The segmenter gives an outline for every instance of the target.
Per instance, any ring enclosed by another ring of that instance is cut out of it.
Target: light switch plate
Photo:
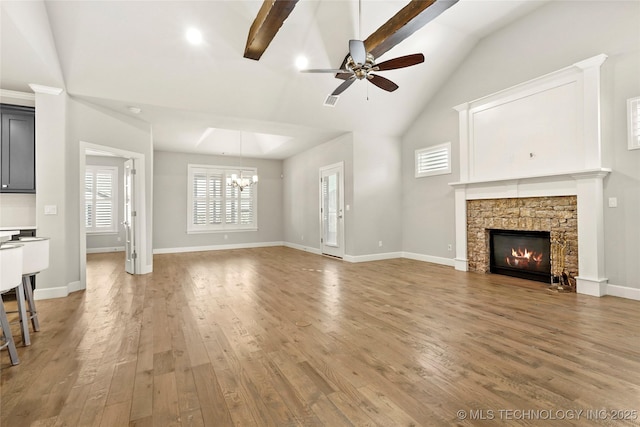
[[[610,197],[608,200],[608,207],[612,208],[616,208],[617,206],[617,198],[615,197]]]
[[[47,215],[57,215],[57,205],[45,205],[44,208],[44,214]]]

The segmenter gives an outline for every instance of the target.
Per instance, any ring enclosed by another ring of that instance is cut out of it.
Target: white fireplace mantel
[[[607,57],[601,54],[557,71],[479,99],[456,106],[460,122],[460,182],[450,183],[455,190],[456,270],[468,271],[467,244],[467,200],[565,196],[577,196],[578,236],[578,263],[577,292],[597,296],[605,295],[607,286],[604,259],[604,225],[603,180],[612,170],[603,166],[601,149],[600,120],[600,67]]]
[[[455,190],[455,213],[456,247],[455,268],[461,271],[468,271],[467,236],[467,200],[517,198],[530,197],[577,196],[578,236],[578,263],[579,275],[576,279],[577,283],[577,292],[597,296],[605,295],[608,280],[605,276],[604,251],[604,215],[603,180],[612,170],[605,168],[555,174],[538,177],[528,177],[505,179],[490,181],[474,181],[451,183]]]

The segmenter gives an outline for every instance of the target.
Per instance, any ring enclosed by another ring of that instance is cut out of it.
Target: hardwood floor
[[[37,301],[42,331],[32,334],[32,347],[21,347],[17,324],[15,330],[21,364],[11,368],[6,351],[1,352],[1,426],[347,426],[351,425],[418,426],[533,425],[537,426],[640,425],[640,302],[610,297],[597,298],[573,294],[550,294],[542,284],[500,276],[457,272],[451,268],[404,259],[354,264],[280,247],[154,256],[154,274],[133,277],[124,273],[122,254],[98,254],[88,257],[88,289],[63,299]]]

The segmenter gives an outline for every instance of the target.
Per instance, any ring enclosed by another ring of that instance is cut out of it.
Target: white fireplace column
[[[578,243],[579,275],[576,279],[578,293],[599,296],[606,295],[607,284],[608,280],[605,276],[604,231],[604,209],[603,180],[609,171],[599,171],[589,174],[582,174],[573,177],[576,181],[578,224]]]

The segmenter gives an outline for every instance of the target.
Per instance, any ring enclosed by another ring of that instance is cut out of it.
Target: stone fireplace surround
[[[467,200],[467,239],[468,271],[490,272],[489,230],[549,231],[552,242],[561,235],[566,239],[565,270],[574,277],[578,275],[577,198],[573,196],[555,196],[551,197],[534,197],[501,199]],[[552,260],[553,264],[561,260]]]

